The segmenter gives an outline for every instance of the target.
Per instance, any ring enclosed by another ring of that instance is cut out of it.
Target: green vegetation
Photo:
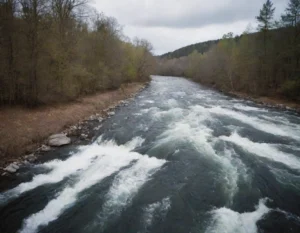
[[[185,56],[184,53],[182,57],[170,56],[172,59],[160,59],[159,73],[163,75],[168,75],[185,76],[204,84],[215,87],[221,90],[229,92],[231,91],[248,93],[252,95],[265,96],[272,95],[279,96],[295,100],[300,100],[300,25],[299,21],[300,15],[300,0],[290,0],[285,12],[280,22],[274,22],[273,17],[275,9],[271,1],[267,0],[263,6],[257,18],[259,24],[257,33],[250,33],[246,32],[239,37],[233,37],[232,33],[225,35],[222,40],[210,47],[209,51],[202,53],[196,50]]]
[[[152,47],[147,41],[137,39],[133,42],[128,41],[122,34],[121,28],[115,19],[111,18],[90,10],[87,5],[87,0],[3,0],[0,4],[0,105],[11,105],[20,104],[30,106],[35,106],[39,104],[71,100],[79,96],[104,90],[118,88],[123,83],[147,80],[152,72],[155,62],[151,52]]]
[[[190,54],[194,51],[196,51],[203,54],[204,53],[208,52],[211,47],[219,42],[219,40],[211,40],[213,41],[201,42],[203,43],[198,43],[181,48],[172,52],[167,53],[160,56],[160,58],[167,59],[179,58],[184,56],[188,56]]]

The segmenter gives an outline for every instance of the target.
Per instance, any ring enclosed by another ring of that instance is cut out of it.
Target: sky
[[[221,38],[225,33],[232,32],[236,35],[243,33],[248,28],[256,29],[257,25],[255,18],[258,14],[265,0],[92,0],[91,5],[96,8],[99,12],[103,12],[107,16],[115,17],[123,28],[123,34],[132,39],[136,37],[148,40],[153,46],[153,54],[158,55],[172,51],[185,46],[196,43]],[[279,19],[287,5],[288,0],[273,0],[274,6],[276,7],[275,18]]]

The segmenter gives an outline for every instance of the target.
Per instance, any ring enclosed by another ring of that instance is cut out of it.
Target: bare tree
[[[28,44],[29,52],[30,65],[29,72],[29,94],[28,103],[31,107],[37,105],[38,99],[38,69],[39,45],[40,41],[39,40],[39,34],[42,15],[46,12],[47,8],[47,0],[19,0],[22,7],[22,16],[26,25],[26,36]]]
[[[17,97],[16,96],[16,76],[15,69],[14,46],[14,38],[15,26],[14,19],[17,5],[15,0],[4,0],[0,6],[0,36],[0,51],[5,54],[2,58],[3,74],[7,76],[2,78],[3,83],[0,86],[5,87],[5,84],[8,84],[8,97],[1,95],[2,102],[7,102],[11,104],[15,102]],[[5,93],[4,91],[0,91],[1,93]],[[5,78],[8,79],[5,83]]]

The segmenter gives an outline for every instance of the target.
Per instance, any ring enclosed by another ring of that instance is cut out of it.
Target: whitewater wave
[[[171,207],[171,202],[169,197],[162,199],[161,201],[150,204],[145,208],[144,207],[143,221],[144,225],[143,226],[146,232],[151,225],[152,225],[155,220],[155,217],[165,218],[165,217],[167,213]]]
[[[114,141],[110,141],[104,142],[100,145],[96,144],[91,145],[89,149],[93,148],[93,150],[87,150],[88,152],[92,152],[93,160],[90,166],[87,168],[79,175],[75,184],[67,186],[62,192],[57,195],[57,197],[49,202],[44,209],[30,216],[24,220],[22,229],[19,232],[26,233],[33,233],[38,231],[39,227],[44,226],[55,220],[68,208],[75,203],[79,194],[83,191],[100,182],[105,178],[110,176],[135,161],[143,160],[144,156],[138,153],[132,151],[134,147],[140,145],[142,140],[141,138],[137,138],[126,144],[118,146]],[[89,154],[85,155],[89,157]],[[146,155],[145,158],[149,158]]]
[[[87,168],[92,164],[93,160],[99,157],[99,146],[95,145],[80,147],[79,152],[64,161],[60,160],[54,160],[37,166],[41,168],[50,169],[50,172],[46,174],[41,174],[34,176],[32,180],[28,182],[22,183],[16,187],[0,195],[0,202],[6,202],[12,199],[17,197],[21,194],[34,189],[40,186],[48,184],[52,184],[60,182],[65,178],[71,175],[75,175],[79,173]]]
[[[265,121],[255,117],[251,117],[241,113],[223,108],[219,107],[214,107],[206,110],[210,112],[211,113],[219,115],[224,115],[233,118],[253,127],[254,128],[267,133],[279,136],[292,138],[296,140],[299,140],[300,138],[299,134],[293,129],[289,127],[284,126],[280,126],[277,124],[273,124],[267,121]]]
[[[212,216],[212,220],[209,226],[206,231],[206,233],[231,233],[235,232],[242,233],[257,233],[257,227],[256,222],[259,220],[271,210],[265,205],[267,199],[260,199],[259,203],[254,212],[239,213],[225,207],[217,209],[211,211]]]
[[[197,106],[189,109],[188,114],[180,121],[169,125],[169,128],[158,137],[156,142],[154,148],[164,147],[172,145],[176,146],[180,142],[187,143],[196,149],[201,156],[205,156],[206,158],[214,161],[220,165],[220,177],[223,181],[224,186],[224,190],[227,194],[229,199],[229,203],[232,203],[234,197],[238,190],[238,181],[241,174],[245,172],[245,169],[243,163],[232,156],[233,150],[227,150],[217,153],[213,147],[216,141],[212,135],[212,130],[206,126],[204,122],[213,120],[209,118],[209,114],[205,114],[205,107]],[[248,178],[246,174],[242,174],[246,181]]]
[[[105,202],[103,206],[102,211],[98,216],[98,223],[104,225],[109,218],[110,222],[114,217],[117,217],[124,208],[129,205],[134,197],[138,191],[157,170],[167,162],[164,160],[158,159],[154,157],[142,156],[134,165],[126,169],[121,171],[115,178],[105,198]]]
[[[268,112],[268,110],[266,109],[255,107],[245,105],[239,104],[234,104],[234,106],[233,106],[235,109],[244,111],[249,112],[247,111],[251,112],[253,111],[256,112]]]
[[[253,142],[247,138],[242,137],[238,134],[236,132],[229,136],[221,136],[220,139],[233,143],[239,146],[243,149],[249,152],[258,156],[266,158],[272,161],[278,162],[283,164],[293,169],[295,169],[300,170],[300,161],[296,156],[280,151],[275,147],[269,144],[263,143],[259,143]]]

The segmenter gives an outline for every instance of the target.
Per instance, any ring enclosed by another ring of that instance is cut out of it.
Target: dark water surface
[[[216,233],[283,233],[300,233],[300,117],[293,113],[264,108],[249,101],[238,100],[204,88],[183,78],[161,77],[154,76],[150,86],[142,92],[128,105],[117,110],[116,115],[105,121],[99,131],[99,138],[90,145],[56,151],[56,159],[33,166],[19,176],[29,176],[28,182],[24,182],[12,189],[0,194],[0,233],[16,232],[29,233],[37,232],[46,233],[93,233],[97,232],[114,233],[141,233],[145,232],[162,233],[187,233],[191,232]]]

